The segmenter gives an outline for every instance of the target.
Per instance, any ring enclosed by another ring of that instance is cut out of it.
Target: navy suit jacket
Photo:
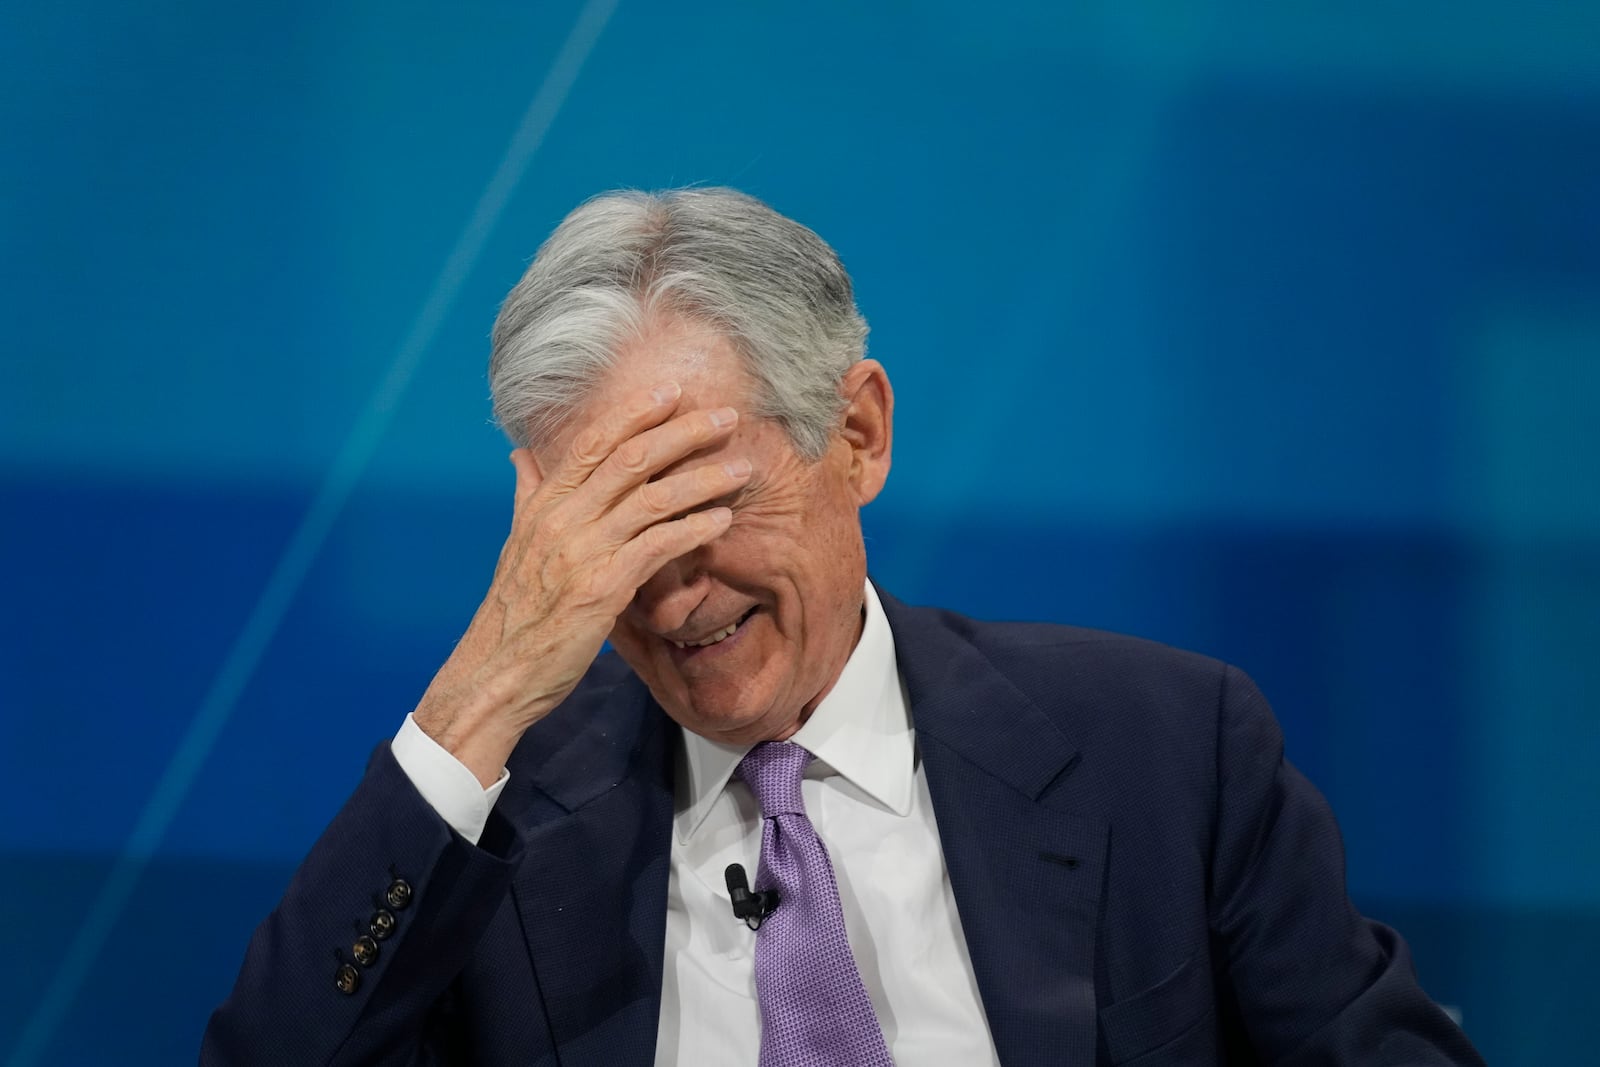
[[[905,683],[944,855],[993,1039],[1004,1065],[1481,1063],[1463,1035],[1417,986],[1405,943],[1389,928],[1359,916],[1346,897],[1341,839],[1326,801],[1282,756],[1281,736],[1267,704],[1243,673],[1203,657],[1124,637],[1055,625],[984,623],[883,598]],[[528,733],[510,761],[511,777],[478,847],[457,836],[420,797],[384,745],[251,943],[237,986],[206,1029],[202,1064],[546,1064],[650,1067],[661,998],[676,729],[625,665],[610,654],[599,659],[564,705]],[[335,971],[396,878],[412,887],[411,900],[352,994],[335,990]]]

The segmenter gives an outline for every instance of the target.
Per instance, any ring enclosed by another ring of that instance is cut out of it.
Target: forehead
[[[631,395],[669,380],[677,382],[682,390],[678,412],[728,406],[748,416],[755,387],[742,358],[729,340],[707,326],[677,316],[652,320],[644,333],[619,345],[614,364],[594,386],[579,407],[569,413],[556,435],[539,447],[540,456],[551,461],[564,454],[578,430],[609,412]],[[746,423],[735,432],[740,437],[751,427]]]
[[[585,402],[580,417],[590,417],[622,401],[628,395],[672,379],[683,388],[679,410],[725,406],[746,409],[754,386],[739,354],[730,341],[712,329],[688,319],[673,317],[652,322],[643,334],[619,346],[615,362]]]

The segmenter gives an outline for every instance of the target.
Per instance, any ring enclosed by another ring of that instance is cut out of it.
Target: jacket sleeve
[[[451,1062],[451,987],[504,899],[520,857],[520,843],[494,815],[480,848],[454,833],[417,792],[384,744],[375,752],[363,780],[303,861],[277,907],[255,931],[232,993],[210,1018],[199,1057],[203,1067],[258,1064],[403,1065]]]
[[[1464,1034],[1419,987],[1406,944],[1394,930],[1360,916],[1347,897],[1342,841],[1331,808],[1311,783],[1283,758],[1282,735],[1265,700],[1244,673],[1228,667],[1223,676],[1218,723],[1218,804],[1210,899],[1210,923],[1221,948],[1243,1026],[1262,1061],[1281,1065],[1483,1064]]]

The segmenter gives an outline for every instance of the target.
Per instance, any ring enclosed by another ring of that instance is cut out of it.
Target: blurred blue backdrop
[[[208,1011],[229,989],[251,928],[448,651],[487,583],[510,509],[506,445],[487,420],[486,335],[498,302],[556,220],[587,195],[618,185],[736,184],[814,227],[842,252],[899,397],[897,466],[867,521],[874,574],[896,595],[985,615],[1075,621],[1149,636],[1239,663],[1275,701],[1293,757],[1327,793],[1343,824],[1356,900],[1412,939],[1423,981],[1497,1064],[1589,1063],[1600,944],[1600,666],[1600,51],[1600,7],[1472,2],[1223,3],[668,5],[642,3],[250,5],[87,2],[0,7],[0,714],[0,1056],[17,1065],[191,1062]]]

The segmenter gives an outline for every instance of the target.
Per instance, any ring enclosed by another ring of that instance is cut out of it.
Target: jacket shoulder
[[[1215,706],[1228,665],[1212,657],[1145,638],[1080,626],[1044,622],[986,621],[939,609],[910,609],[927,613],[928,621],[967,644],[1023,691],[1041,687],[1054,691],[1067,686],[1088,701],[1115,699],[1121,705],[1150,703]]]

